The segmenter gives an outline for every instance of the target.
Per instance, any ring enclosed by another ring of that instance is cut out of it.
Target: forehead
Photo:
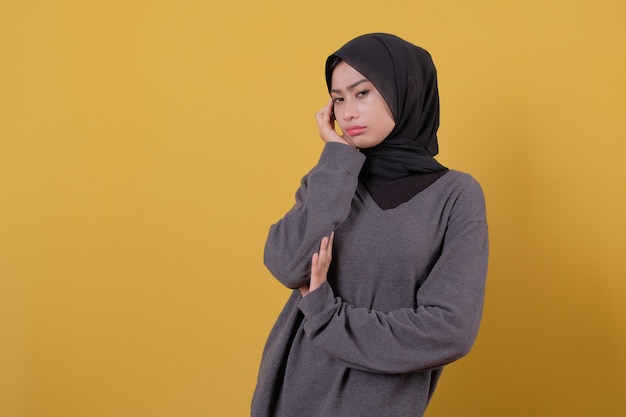
[[[348,64],[344,61],[342,61],[335,67],[332,74],[331,83],[331,88],[336,89],[341,89],[345,88],[349,86],[355,82],[365,80],[370,81],[353,67]]]

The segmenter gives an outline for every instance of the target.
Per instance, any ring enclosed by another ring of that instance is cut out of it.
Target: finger
[[[324,109],[322,109],[317,112],[316,113],[316,119],[318,126],[322,127],[321,126],[323,121],[324,115]]]
[[[328,111],[328,119],[330,126],[334,126],[335,119],[334,110],[334,102],[332,98],[333,97],[331,97],[327,105]]]
[[[332,96],[324,105],[323,107],[319,109],[318,113],[321,115],[328,113],[333,113],[333,101]]]
[[[314,253],[312,257],[311,266],[311,282],[315,276],[319,275],[319,272],[320,268],[319,267],[319,253]]]
[[[321,242],[320,244],[319,257],[319,261],[322,262],[327,258],[328,248],[329,239],[328,237],[324,237]]]
[[[332,251],[334,239],[334,231],[332,231],[330,236],[328,240],[327,251],[327,256],[329,265],[332,258]]]
[[[321,113],[317,115],[317,120],[316,120],[318,127],[318,129],[322,138],[323,139],[328,136],[330,131],[333,130],[329,124],[327,117],[324,113]]]
[[[356,148],[354,144],[346,140],[344,136],[338,134],[335,128],[336,119],[334,113],[334,102],[332,96],[323,108],[316,113],[316,119],[321,138],[325,142],[338,142],[346,144]]]
[[[332,104],[332,100],[329,100],[326,104],[318,113],[318,124],[320,128],[324,127],[329,126],[331,122]]]
[[[330,245],[330,237],[324,237],[321,243],[319,254],[318,263],[318,267],[319,274],[322,280],[324,280],[328,271],[331,262],[332,252],[332,248]]]
[[[309,287],[309,291],[313,291],[319,287],[322,282],[322,278],[320,266],[319,261],[319,254],[315,253],[312,258],[311,275]]]

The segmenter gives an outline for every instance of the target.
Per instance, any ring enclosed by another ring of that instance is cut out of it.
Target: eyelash
[[[356,96],[359,97],[363,97],[367,95],[370,91],[371,90],[365,89],[367,90],[362,90],[358,92],[357,92]],[[333,99],[333,102],[336,104],[340,103],[344,101],[344,98],[340,97],[337,97]]]

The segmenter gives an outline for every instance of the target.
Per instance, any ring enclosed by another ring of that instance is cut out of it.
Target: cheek
[[[386,122],[386,134],[385,136],[389,135],[395,127],[395,123],[393,119],[389,118],[388,118]]]
[[[385,106],[379,110],[379,122],[382,130],[388,134],[393,130],[395,126],[395,122],[388,108]]]
[[[387,134],[391,132],[395,126],[394,120],[387,115],[384,111],[384,109],[380,109],[376,115],[376,124],[379,131],[384,134]]]

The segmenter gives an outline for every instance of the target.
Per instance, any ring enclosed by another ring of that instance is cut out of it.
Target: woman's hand
[[[300,288],[301,293],[303,297],[320,287],[323,283],[327,281],[327,275],[332,258],[332,248],[334,237],[334,233],[333,231],[329,237],[324,237],[321,242],[319,252],[315,253],[312,258],[311,273],[310,283]]]
[[[333,100],[331,97],[326,105],[316,113],[316,118],[321,138],[325,143],[332,142],[339,142],[356,148],[355,144],[344,136],[339,135],[334,129],[335,118],[333,112]]]

